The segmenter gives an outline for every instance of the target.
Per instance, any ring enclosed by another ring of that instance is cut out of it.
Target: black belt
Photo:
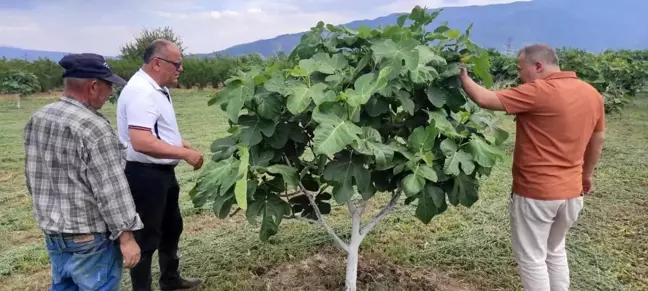
[[[170,170],[174,170],[177,165],[178,164],[163,164],[147,163],[132,161],[127,161],[127,165],[131,165],[138,166],[146,167],[169,171]]]

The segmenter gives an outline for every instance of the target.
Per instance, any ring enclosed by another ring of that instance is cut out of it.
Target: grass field
[[[402,204],[370,234],[361,247],[359,283],[362,290],[521,290],[510,246],[508,215],[506,209],[511,181],[509,172],[510,157],[498,165],[481,189],[479,202],[471,208],[452,208],[426,226],[413,217],[414,207]],[[608,117],[608,132],[601,163],[596,173],[597,194],[587,198],[582,216],[568,237],[568,249],[572,280],[572,290],[648,290],[648,115],[648,98],[640,98],[620,114]],[[224,220],[215,219],[209,208],[194,209],[187,195],[197,175],[184,162],[177,171],[182,191],[181,204],[185,225],[181,248],[182,270],[185,275],[197,276],[206,280],[205,290],[340,290],[344,282],[344,258],[323,231],[301,222],[284,221],[278,234],[268,243],[259,242],[257,229],[249,224],[241,213]],[[16,110],[14,101],[0,101],[0,290],[46,290],[49,280],[49,265],[42,238],[31,213],[31,201],[24,186],[22,135],[23,126],[30,114],[54,99],[38,98],[24,102],[24,108]],[[210,142],[226,133],[226,119],[217,107],[206,107],[206,92],[185,91],[174,94],[177,115],[184,138],[208,155]],[[349,229],[344,207],[334,208],[331,219],[334,229],[344,235]],[[113,105],[108,104],[101,110],[111,121],[115,119]],[[502,125],[512,132],[514,128],[512,120],[505,119]],[[386,197],[379,197],[374,209],[386,202]],[[124,276],[124,286],[129,286],[128,276]],[[512,138],[509,142],[509,154],[512,147]]]

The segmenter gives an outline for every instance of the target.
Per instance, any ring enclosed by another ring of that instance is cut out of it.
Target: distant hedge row
[[[648,50],[620,50],[616,51],[610,50],[597,54],[590,53],[580,49],[566,48],[558,48],[557,53],[562,70],[575,71],[580,78],[595,87],[603,96],[607,112],[618,111],[643,89],[648,81]],[[506,87],[519,84],[517,73],[517,60],[515,56],[509,56],[490,50],[491,71],[497,84],[501,87]]]
[[[179,87],[186,88],[194,88],[192,87],[204,88],[210,86],[215,88],[219,86],[239,69],[245,69],[253,65],[260,65],[266,62],[281,62],[287,58],[282,53],[266,59],[256,54],[249,54],[244,56],[236,57],[225,55],[217,55],[213,57],[201,58],[196,58],[188,57],[183,60],[183,65],[184,71],[180,76],[179,83]],[[63,71],[57,62],[47,59],[39,59],[35,61],[29,61],[18,59],[13,59],[9,60],[5,58],[0,59],[0,72],[22,71],[34,74],[38,79],[41,92],[47,92],[53,90],[60,89],[63,84],[62,75]],[[114,72],[125,79],[129,79],[142,65],[142,60],[121,59],[119,60],[111,59],[107,61]]]

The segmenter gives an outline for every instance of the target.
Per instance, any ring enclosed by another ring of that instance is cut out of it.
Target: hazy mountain
[[[4,46],[0,46],[0,58],[5,57],[8,59],[24,59],[30,61],[35,60],[39,58],[48,58],[56,62],[69,53],[59,52],[45,51],[24,49]]]
[[[503,50],[509,43],[512,49],[516,49],[526,44],[540,42],[549,44],[555,47],[576,47],[595,52],[599,52],[608,49],[648,49],[648,17],[644,16],[648,8],[648,0],[618,0],[614,1],[594,0],[534,0],[530,2],[517,2],[506,4],[445,8],[437,20],[430,25],[434,27],[442,21],[447,21],[452,28],[465,29],[470,23],[474,24],[472,39],[481,46]],[[273,38],[234,46],[219,52],[236,55],[254,52],[267,56],[279,51],[289,52],[297,45],[303,33],[281,35]],[[28,50],[6,47],[0,47],[0,57],[34,59],[40,57],[46,57],[57,61],[66,53]],[[398,13],[370,20],[356,21],[346,24],[353,28],[363,25],[373,27],[395,23]],[[212,53],[195,55],[198,56],[214,55]]]
[[[506,4],[446,8],[429,27],[436,27],[441,21],[448,21],[450,27],[464,29],[471,23],[474,23],[472,39],[482,46],[503,50],[510,43],[513,49],[518,48],[530,43],[541,42],[557,47],[576,47],[597,53],[606,49],[648,49],[648,17],[644,16],[648,8],[648,0],[619,0],[615,1],[593,0],[534,0],[530,2],[517,2]],[[282,50],[289,51],[295,47],[303,33],[276,36],[275,38],[238,45],[219,52],[236,55],[252,52],[257,52],[266,56]],[[370,20],[356,21],[346,24],[354,29],[362,24],[371,27],[396,23],[398,14],[393,14]]]

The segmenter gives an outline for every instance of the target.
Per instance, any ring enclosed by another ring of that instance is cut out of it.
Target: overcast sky
[[[233,45],[274,37],[281,34],[294,33],[307,30],[320,20],[327,23],[340,24],[361,19],[371,19],[397,12],[408,12],[416,5],[429,7],[479,5],[515,2],[515,0],[103,0],[0,0],[0,45],[30,49],[72,52],[93,52],[105,55],[117,55],[121,45],[129,41],[143,28],[171,27],[183,40],[188,53],[206,53],[227,48]]]

